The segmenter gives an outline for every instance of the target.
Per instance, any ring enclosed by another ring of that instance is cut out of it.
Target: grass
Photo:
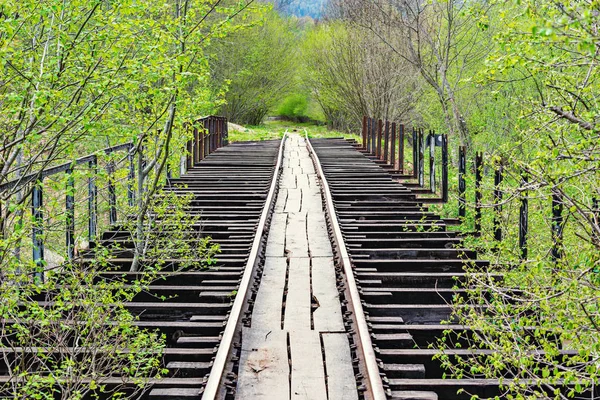
[[[348,138],[353,138],[360,141],[360,135],[337,131],[329,130],[325,125],[317,125],[313,123],[301,123],[289,121],[275,120],[270,120],[258,126],[245,126],[237,130],[230,128],[229,133],[229,141],[232,142],[269,140],[281,138],[287,130],[288,133],[294,132],[304,136],[305,130],[310,138],[337,138],[341,137]]]

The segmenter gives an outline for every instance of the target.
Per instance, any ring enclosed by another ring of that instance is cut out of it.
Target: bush
[[[277,110],[277,114],[280,116],[285,117],[291,120],[298,121],[303,119],[308,118],[308,99],[306,95],[302,94],[293,94],[285,98]]]

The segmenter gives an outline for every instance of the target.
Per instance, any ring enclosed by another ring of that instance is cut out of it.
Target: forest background
[[[263,128],[268,116],[281,116],[317,135],[333,129],[336,134],[359,133],[363,115],[449,134],[451,164],[456,166],[458,145],[466,146],[470,158],[477,150],[485,153],[487,175],[500,166],[504,169],[502,221],[505,238],[499,245],[492,240],[494,214],[486,213],[483,234],[470,243],[495,262],[492,271],[506,274],[502,283],[480,278],[474,270],[470,297],[456,301],[484,305],[488,313],[459,312],[460,322],[480,329],[472,346],[495,349],[496,354],[465,362],[447,359],[450,375],[502,378],[507,370],[518,371],[508,390],[515,396],[540,396],[523,381],[540,378],[547,387],[566,382],[577,392],[597,383],[600,354],[600,229],[597,218],[600,195],[600,82],[598,72],[600,49],[600,2],[593,0],[572,2],[545,0],[487,1],[350,0],[310,1],[279,0],[273,5],[252,1],[171,0],[164,2],[123,0],[118,4],[104,1],[8,0],[0,5],[0,130],[0,184],[109,146],[132,141],[135,156],[146,155],[147,163],[137,158],[139,181],[131,228],[137,244],[136,257],[146,256],[148,248],[174,250],[178,243],[148,245],[153,239],[143,235],[152,212],[166,206],[153,200],[167,168],[176,172],[189,134],[189,122],[202,115],[219,114],[246,128],[232,137],[251,139],[281,136],[283,129]],[[34,259],[24,266],[25,240],[33,222],[27,216],[32,187],[1,191],[0,225],[16,228],[0,239],[1,284],[19,279],[23,270],[39,268]],[[516,220],[522,198],[529,198],[530,215],[529,256],[521,261]],[[22,303],[25,290],[3,287],[3,316],[9,320]],[[561,256],[557,261],[550,251],[558,236],[551,212],[559,203],[564,212],[564,223],[559,224]],[[129,340],[138,337],[137,347],[160,346],[160,338],[129,332]],[[566,369],[557,354],[566,348],[579,351]],[[161,374],[156,360],[134,360],[143,370]],[[489,182],[482,188],[488,208],[492,208],[494,186]],[[439,211],[455,217],[457,204],[454,199]],[[106,291],[106,307],[132,295],[132,291],[117,300]],[[30,319],[52,318],[37,307]],[[451,172],[451,194],[456,192],[458,177]],[[534,345],[527,327],[538,327]],[[469,212],[464,228],[468,231],[474,219]],[[48,225],[57,225],[60,218],[53,213]],[[547,351],[542,355],[532,352],[541,345]],[[23,340],[35,340],[22,330]],[[31,287],[31,300],[39,288]],[[83,299],[96,294],[78,293]],[[116,345],[104,336],[97,339]]]

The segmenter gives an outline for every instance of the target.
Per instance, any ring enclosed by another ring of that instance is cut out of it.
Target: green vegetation
[[[130,215],[127,227],[135,244],[135,270],[144,270],[139,260],[150,256],[159,266],[169,251],[188,256],[190,238],[174,234],[167,243],[145,233],[156,215],[174,206],[179,232],[193,222],[182,217],[186,199],[165,203],[157,199],[166,170],[177,171],[191,133],[188,125],[198,116],[219,112],[245,127],[230,130],[231,141],[272,139],[294,131],[314,137],[356,136],[363,114],[449,134],[452,164],[456,164],[457,145],[467,145],[470,160],[476,151],[486,152],[484,202],[493,203],[490,171],[502,165],[505,171],[503,208],[499,216],[506,237],[500,245],[492,240],[492,211],[484,214],[482,237],[469,239],[482,255],[495,261],[493,270],[506,275],[504,282],[478,281],[474,273],[470,296],[457,302],[486,306],[489,313],[465,312],[476,308],[457,308],[460,322],[480,329],[473,346],[494,349],[497,355],[466,359],[466,364],[443,358],[453,376],[503,377],[506,370],[521,371],[506,387],[513,399],[541,397],[523,380],[540,379],[540,386],[574,382],[573,395],[598,382],[597,360],[600,355],[600,313],[596,296],[600,288],[600,230],[597,201],[600,197],[600,98],[598,2],[532,0],[498,1],[335,0],[327,3],[327,18],[317,23],[303,16],[323,17],[323,2],[278,0],[273,9],[262,2],[225,0],[124,0],[119,2],[71,0],[7,0],[0,5],[0,130],[0,184],[120,143],[132,142],[137,181],[135,205],[119,200],[119,215]],[[89,320],[98,316],[60,304],[54,309],[36,309],[33,300],[37,286],[29,281],[19,291],[13,283],[41,269],[31,258],[31,185],[0,191],[0,291],[1,318],[46,321],[33,336],[24,327],[6,326],[2,334],[17,335],[20,347],[34,346],[37,337],[50,339],[62,312],[71,318],[65,329],[75,335],[76,319]],[[89,345],[162,349],[164,342],[154,333],[133,329],[132,318],[120,306],[132,292],[72,290],[59,295],[53,288],[73,284],[72,277],[49,273],[43,289],[65,303],[67,295],[85,304],[99,300],[98,313],[119,317],[127,334],[114,331],[101,332],[103,316],[92,325]],[[48,244],[62,243],[65,222],[62,178],[45,179],[47,216],[43,223]],[[59,372],[49,381],[33,370],[14,371],[24,378],[11,389],[23,398],[51,391],[63,378]],[[140,379],[140,391],[148,377],[165,374],[156,364],[157,354],[139,352],[138,356],[114,361]],[[127,155],[106,156],[100,153],[97,183],[103,189],[109,183],[105,167],[114,165],[118,192],[126,193]],[[562,257],[557,263],[550,257],[552,196],[564,206]],[[521,197],[530,199],[529,257],[522,262],[517,244],[517,217]],[[68,356],[50,369],[76,371],[81,382],[89,382],[89,371]],[[557,350],[572,347],[580,352],[575,365],[558,366]],[[525,327],[534,327],[535,343],[547,352],[547,357],[531,355],[531,332]],[[78,187],[76,215],[86,211],[84,184]],[[192,257],[209,257],[216,250],[204,243]],[[448,216],[456,216],[456,199],[438,209]],[[95,389],[90,382],[74,388],[72,398]],[[85,183],[92,171],[75,168],[76,181]],[[76,226],[78,241],[85,249],[85,226]],[[462,230],[474,226],[471,206]],[[457,174],[451,167],[451,193],[456,193]],[[277,114],[291,121],[269,120]],[[65,254],[58,244],[54,252]],[[78,276],[67,266],[63,271]]]

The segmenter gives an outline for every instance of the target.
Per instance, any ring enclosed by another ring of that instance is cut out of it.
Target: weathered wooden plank
[[[291,385],[291,399],[317,400],[327,400],[327,392],[325,382],[325,374],[322,355],[320,337],[317,332],[303,331],[298,331],[294,332],[290,332],[290,342],[292,366]]]
[[[288,192],[287,194],[287,189],[279,189],[278,194],[274,211],[277,213],[278,212],[284,212],[285,207],[287,200]]]
[[[259,288],[254,306],[252,318],[252,325],[261,329],[270,329],[277,330],[281,329],[282,307],[283,296],[287,267],[287,261],[285,257],[266,257],[261,284]]]
[[[288,213],[296,213],[300,212],[302,200],[302,189],[287,189],[288,194],[287,199],[284,211]]]
[[[312,289],[314,298],[318,303],[318,307],[313,313],[314,329],[319,332],[343,332],[344,328],[338,291],[336,285],[336,279],[333,261],[331,258],[312,258]]]
[[[308,257],[308,240],[306,232],[306,213],[295,213],[288,215],[288,222],[286,230],[286,249],[290,257]]]
[[[310,212],[307,216],[307,228],[308,244],[311,256],[314,257],[333,257],[332,249],[328,233],[324,215],[321,211],[321,213]]]
[[[266,252],[266,257],[281,257],[285,256],[285,246],[287,222],[287,214],[281,213],[275,213],[273,216],[270,227],[267,241]]]
[[[286,300],[284,324],[284,329],[288,330],[292,332],[296,330],[310,330],[311,307],[310,284],[310,260],[307,258],[291,258],[289,268],[288,288]]]
[[[353,400],[358,399],[357,387],[353,369],[351,356],[348,339],[345,333],[323,333],[322,337],[325,356],[325,363],[327,372],[328,392],[328,400]]]
[[[236,394],[236,399],[246,400],[250,399],[255,400],[289,399],[290,395],[288,354],[287,349],[287,334],[279,330],[264,330],[256,328],[244,328],[242,332],[242,348]]]

